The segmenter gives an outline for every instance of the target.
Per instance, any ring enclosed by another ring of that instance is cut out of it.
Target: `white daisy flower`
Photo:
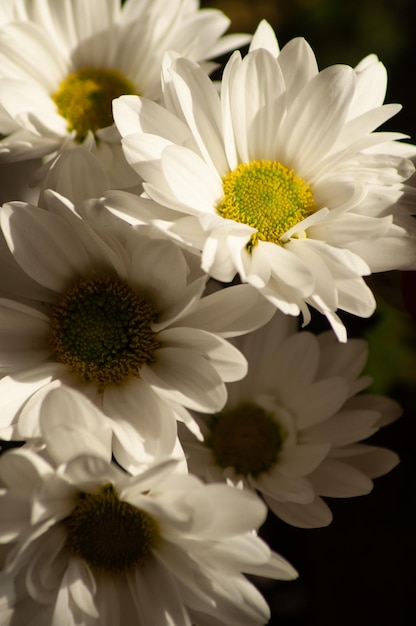
[[[105,454],[92,454],[99,443],[99,433],[93,433],[86,443],[82,431],[72,437],[72,452],[81,454],[70,455],[59,428],[65,428],[62,417],[56,416],[53,429],[45,422],[41,433],[50,438],[45,452],[39,453],[27,447],[5,453],[0,460],[0,543],[6,547],[6,559],[0,575],[0,619],[2,626],[74,626],[78,624],[108,626],[190,626],[195,623],[229,626],[255,626],[267,623],[270,613],[264,599],[242,573],[250,573],[285,580],[296,578],[297,573],[287,561],[269,549],[254,531],[264,520],[267,508],[255,495],[226,485],[205,485],[193,476],[177,472],[174,460],[156,464],[136,476],[127,475],[105,458]],[[54,453],[53,458],[47,455],[50,443]]]
[[[229,19],[219,10],[199,9],[199,3],[193,0],[129,0],[122,5],[119,0],[23,0],[1,13],[0,48],[0,133],[7,136],[0,141],[0,154],[6,159],[19,160],[49,155],[63,146],[85,143],[98,154],[115,181],[118,177],[124,185],[133,184],[132,171],[125,165],[117,139],[114,144],[105,141],[101,129],[112,126],[111,99],[124,94],[140,94],[154,99],[160,95],[160,69],[163,53],[169,48],[204,64],[206,71],[212,70],[215,65],[206,61],[247,42],[249,37],[245,35],[222,36],[229,26]],[[95,147],[94,139],[101,139]]]
[[[218,280],[230,282],[237,273],[286,314],[304,314],[305,324],[309,319],[308,304],[327,316],[341,341],[346,341],[346,330],[334,311],[341,309],[365,318],[373,313],[376,301],[362,277],[375,271],[416,266],[415,231],[410,216],[414,211],[414,201],[402,200],[404,182],[415,169],[410,161],[397,154],[395,140],[404,136],[396,133],[372,132],[400,109],[399,105],[382,105],[386,86],[386,71],[376,57],[369,57],[355,69],[338,64],[319,72],[312,50],[301,37],[290,42],[280,52],[274,34],[263,21],[254,37],[249,54],[243,59],[236,51],[225,67],[220,94],[205,73],[192,61],[167,55],[163,71],[164,107],[137,96],[123,96],[113,102],[114,119],[122,136],[125,157],[144,180],[145,193],[155,201],[172,210],[173,217],[163,226],[171,235],[202,252],[202,269]]]
[[[245,380],[228,385],[228,401],[223,411],[206,419],[198,417],[204,436],[204,443],[199,444],[185,434],[182,439],[190,470],[208,480],[228,479],[260,492],[273,512],[288,523],[301,527],[319,527],[330,523],[333,515],[322,497],[349,497],[367,494],[373,487],[372,479],[391,470],[398,462],[398,456],[392,451],[359,442],[373,434],[382,426],[396,419],[401,411],[396,402],[388,398],[369,394],[355,395],[372,383],[369,377],[358,377],[367,359],[367,346],[365,340],[353,339],[341,345],[330,331],[317,337],[307,332],[295,332],[289,318],[278,314],[266,327],[235,341],[249,361],[249,370]]]
[[[192,429],[195,425],[187,409],[212,412],[220,410],[226,401],[226,382],[246,375],[246,359],[225,338],[249,331],[268,321],[274,309],[248,285],[241,285],[203,297],[206,279],[192,256],[186,255],[170,240],[151,238],[146,228],[134,229],[109,214],[104,216],[94,204],[81,215],[68,200],[53,192],[44,192],[44,209],[23,203],[7,203],[0,210],[2,233],[0,256],[4,268],[0,280],[0,355],[1,439],[29,439],[39,437],[39,413],[45,394],[52,387],[65,383],[85,394],[110,418],[114,435],[114,453],[120,464],[128,468],[139,454],[150,458],[168,454],[176,440],[176,419],[184,420]]]

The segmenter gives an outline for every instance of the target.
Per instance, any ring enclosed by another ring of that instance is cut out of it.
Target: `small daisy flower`
[[[42,421],[42,433],[49,442],[42,453],[26,447],[5,453],[0,460],[0,542],[6,549],[6,559],[0,575],[0,620],[3,626],[103,625],[190,626],[194,623],[230,626],[255,626],[267,623],[270,615],[267,605],[261,595],[245,577],[243,572],[285,580],[296,578],[297,573],[287,561],[272,551],[254,532],[265,519],[266,507],[255,495],[226,485],[205,485],[193,476],[178,472],[174,460],[155,464],[136,476],[127,475],[102,454],[94,454],[101,434],[93,432],[86,442],[82,431],[72,433],[72,456],[58,428],[65,429],[64,419],[55,413],[54,428],[50,429],[50,420]],[[54,456],[48,454],[50,445]]]
[[[6,159],[19,160],[48,155],[61,148],[83,143],[96,151],[115,181],[119,174],[120,184],[133,185],[130,167],[122,167],[123,160],[117,137],[114,143],[105,141],[101,130],[112,125],[111,100],[123,94],[140,94],[153,99],[160,96],[160,69],[163,53],[169,48],[204,64],[207,72],[216,66],[206,61],[247,42],[249,37],[242,35],[222,36],[229,26],[229,19],[219,10],[200,9],[195,0],[129,0],[122,5],[119,0],[24,0],[0,14],[3,23],[0,32],[0,134],[7,135],[0,142],[0,154]]]
[[[168,454],[176,440],[176,419],[184,420],[191,429],[196,427],[187,409],[212,412],[220,410],[226,401],[225,382],[243,377],[247,368],[245,358],[225,339],[258,327],[270,319],[274,309],[248,285],[241,285],[203,297],[206,279],[192,256],[186,255],[173,241],[151,237],[146,227],[134,229],[109,214],[105,216],[95,203],[85,210],[83,219],[68,200],[53,192],[44,192],[45,209],[22,203],[5,204],[0,210],[2,233],[0,251],[5,270],[0,280],[0,365],[1,369],[0,394],[3,399],[0,423],[2,439],[27,439],[39,437],[39,412],[45,395],[52,386],[66,384],[86,395],[112,420],[114,452],[120,464],[128,468],[140,452],[150,458]]]
[[[362,278],[374,271],[416,266],[415,229],[410,217],[414,210],[414,201],[403,200],[403,183],[415,168],[395,147],[400,133],[372,132],[401,108],[397,105],[383,105],[387,74],[376,57],[369,57],[354,69],[340,64],[319,71],[312,50],[301,37],[290,42],[280,52],[273,32],[263,21],[256,32],[249,52],[244,59],[236,51],[225,67],[220,94],[205,73],[192,61],[167,54],[163,71],[164,107],[137,96],[123,96],[113,102],[114,119],[123,139],[123,150],[128,161],[143,178],[146,195],[172,211],[173,217],[163,225],[167,233],[202,253],[202,269],[218,280],[230,282],[236,274],[255,287],[283,313],[309,318],[308,304],[327,316],[339,339],[346,341],[346,331],[336,312],[337,308],[365,318],[373,313],[376,301]]]
[[[317,527],[329,524],[332,518],[331,511],[322,497],[349,497],[367,494],[373,487],[372,479],[389,471],[398,463],[398,457],[394,452],[358,442],[374,434],[380,427],[396,419],[401,411],[396,402],[385,397],[368,394],[356,395],[371,383],[370,377],[358,377],[367,359],[367,346],[364,340],[353,339],[341,345],[330,331],[317,337],[307,332],[295,332],[291,319],[278,314],[267,326],[236,341],[250,363],[246,379],[228,386],[228,400],[224,410],[213,416],[198,416],[205,442],[200,444],[184,434],[182,439],[190,470],[208,480],[229,480],[261,493],[272,511],[288,523],[301,527]]]

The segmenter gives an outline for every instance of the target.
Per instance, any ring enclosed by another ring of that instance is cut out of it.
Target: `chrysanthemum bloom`
[[[279,314],[263,328],[236,341],[249,362],[249,373],[243,381],[228,385],[228,400],[224,410],[213,416],[199,418],[205,442],[198,444],[184,433],[183,443],[190,470],[208,480],[229,479],[236,483],[241,482],[248,488],[259,491],[273,512],[288,523],[302,527],[317,527],[329,524],[332,518],[331,511],[322,497],[349,497],[367,494],[373,487],[372,479],[389,471],[398,463],[398,457],[394,452],[360,442],[400,415],[400,407],[392,399],[370,394],[356,395],[371,383],[371,377],[358,377],[367,359],[367,346],[364,340],[353,339],[341,345],[330,331],[317,336],[307,332],[295,332],[289,318]]]
[[[44,194],[45,208],[19,203],[6,204],[0,210],[2,234],[0,249],[3,270],[0,279],[0,368],[3,377],[0,381],[0,438],[25,440],[39,436],[38,415],[45,393],[56,384],[66,384],[83,392],[111,418],[115,437],[114,452],[119,462],[127,468],[140,451],[151,458],[168,454],[176,439],[176,419],[185,420],[192,429],[193,422],[187,410],[220,411],[226,400],[225,381],[236,380],[246,374],[246,360],[225,338],[251,330],[270,319],[274,308],[246,284],[203,297],[206,279],[195,260],[169,240],[150,237],[146,227],[134,229],[110,215],[96,214],[94,205],[85,211],[83,220],[70,202],[53,192]]]
[[[303,38],[291,41],[279,52],[273,32],[262,22],[254,37],[250,53],[243,59],[236,51],[225,67],[220,94],[205,73],[192,61],[167,55],[163,70],[164,108],[144,98],[126,95],[113,102],[114,119],[122,136],[126,159],[145,181],[144,190],[153,200],[173,210],[174,217],[164,227],[172,235],[202,252],[202,268],[219,281],[230,282],[237,273],[285,313],[309,318],[308,304],[326,315],[341,341],[346,339],[345,329],[334,311],[341,309],[362,317],[371,315],[376,305],[373,296],[362,277],[375,271],[416,266],[415,228],[410,218],[415,205],[401,200],[403,183],[414,169],[410,161],[397,155],[396,141],[402,134],[372,131],[401,109],[399,105],[382,105],[386,86],[386,71],[375,57],[368,57],[356,69],[338,64],[318,72],[314,54]]]
[[[81,454],[77,454],[76,432],[72,434],[72,457],[68,452],[63,431],[67,426],[59,415],[55,414],[53,429],[48,418],[41,430],[49,442],[42,454],[26,448],[5,453],[0,461],[0,543],[7,546],[6,560],[0,576],[0,621],[3,626],[74,626],[79,623],[88,626],[184,626],[199,625],[254,626],[268,623],[269,611],[264,599],[242,573],[252,573],[285,580],[294,579],[297,574],[287,561],[269,549],[254,532],[265,519],[266,507],[255,495],[225,485],[205,485],[193,476],[177,472],[173,461],[156,464],[133,478],[111,464],[111,454],[106,458],[99,427],[86,443],[81,431],[78,441]],[[48,409],[53,417],[53,398]]]
[[[97,152],[113,180],[125,185],[133,184],[130,167],[124,167],[119,142],[108,143],[99,131],[112,125],[111,100],[123,94],[140,94],[153,99],[160,95],[160,67],[164,51],[171,49],[204,64],[206,71],[212,70],[213,64],[206,61],[247,42],[248,36],[236,35],[222,36],[229,26],[229,19],[219,10],[199,9],[198,2],[191,0],[129,0],[122,6],[120,0],[24,0],[0,15],[3,22],[0,32],[0,134],[7,135],[0,143],[0,153],[5,159],[18,160],[51,154],[62,146],[85,142]],[[94,138],[101,140],[94,148]]]

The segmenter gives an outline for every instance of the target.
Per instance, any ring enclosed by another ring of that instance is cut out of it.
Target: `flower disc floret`
[[[234,408],[213,416],[211,423],[210,432],[206,442],[212,451],[219,465],[224,468],[232,467],[237,474],[254,476],[267,471],[275,465],[284,442],[285,434],[283,430],[275,420],[273,415],[254,403],[247,402],[240,404]]]
[[[249,248],[256,244],[260,240],[281,244],[281,238],[284,233],[314,212],[315,208],[313,195],[310,185],[292,171],[277,161],[264,160],[258,161],[254,160],[249,163],[240,163],[235,170],[227,173],[222,179],[223,185],[224,197],[216,208],[218,213],[221,217],[243,223],[257,229],[257,233],[251,238]]]
[[[135,507],[129,503],[120,500],[113,484],[103,485],[96,493],[79,492],[77,496],[77,503],[71,513],[64,521],[67,533],[67,545],[71,552],[85,561],[92,569],[118,575],[134,567],[143,567],[151,553],[158,544],[160,539],[160,534],[158,522],[146,512]]]
[[[156,311],[147,297],[132,290],[128,284],[117,277],[108,275],[95,275],[87,279],[82,278],[66,291],[59,301],[53,306],[50,318],[51,333],[50,342],[56,358],[60,362],[66,364],[83,382],[96,382],[101,389],[110,384],[120,384],[131,375],[139,376],[141,366],[152,361],[154,352],[159,346],[151,327],[157,316]]]
[[[76,130],[76,140],[81,143],[86,137],[89,130],[93,132],[112,124],[111,104],[113,99],[125,94],[130,95],[137,93],[133,83],[124,76],[120,71],[112,69],[85,67],[67,76],[60,84],[59,88],[52,96],[60,114],[68,121],[68,131]]]

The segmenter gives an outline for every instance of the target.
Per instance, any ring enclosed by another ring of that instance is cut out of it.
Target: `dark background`
[[[416,622],[416,536],[414,512],[416,468],[415,457],[416,443],[416,323],[403,307],[400,273],[394,272],[372,280],[379,306],[377,313],[369,320],[357,320],[344,316],[350,336],[364,336],[370,343],[370,357],[366,372],[374,376],[373,391],[396,398],[405,411],[398,421],[375,434],[368,442],[395,450],[402,461],[391,473],[376,480],[373,492],[365,497],[327,500],[334,514],[334,520],[328,528],[308,530],[293,528],[271,515],[260,532],[272,547],[285,556],[300,571],[300,578],[294,582],[257,581],[269,604],[273,615],[269,624],[283,626],[413,626]],[[281,47],[294,36],[303,36],[312,45],[321,69],[333,63],[344,63],[354,66],[368,53],[376,53],[387,67],[389,80],[386,102],[400,102],[403,110],[386,124],[386,129],[410,134],[409,142],[416,143],[416,82],[416,24],[414,0],[271,0],[212,0],[201,5],[220,7],[232,20],[232,30],[252,33],[260,19],[266,18],[274,27]],[[326,329],[326,323],[314,315],[311,328],[318,331]],[[410,295],[415,296],[416,282],[410,285]]]

